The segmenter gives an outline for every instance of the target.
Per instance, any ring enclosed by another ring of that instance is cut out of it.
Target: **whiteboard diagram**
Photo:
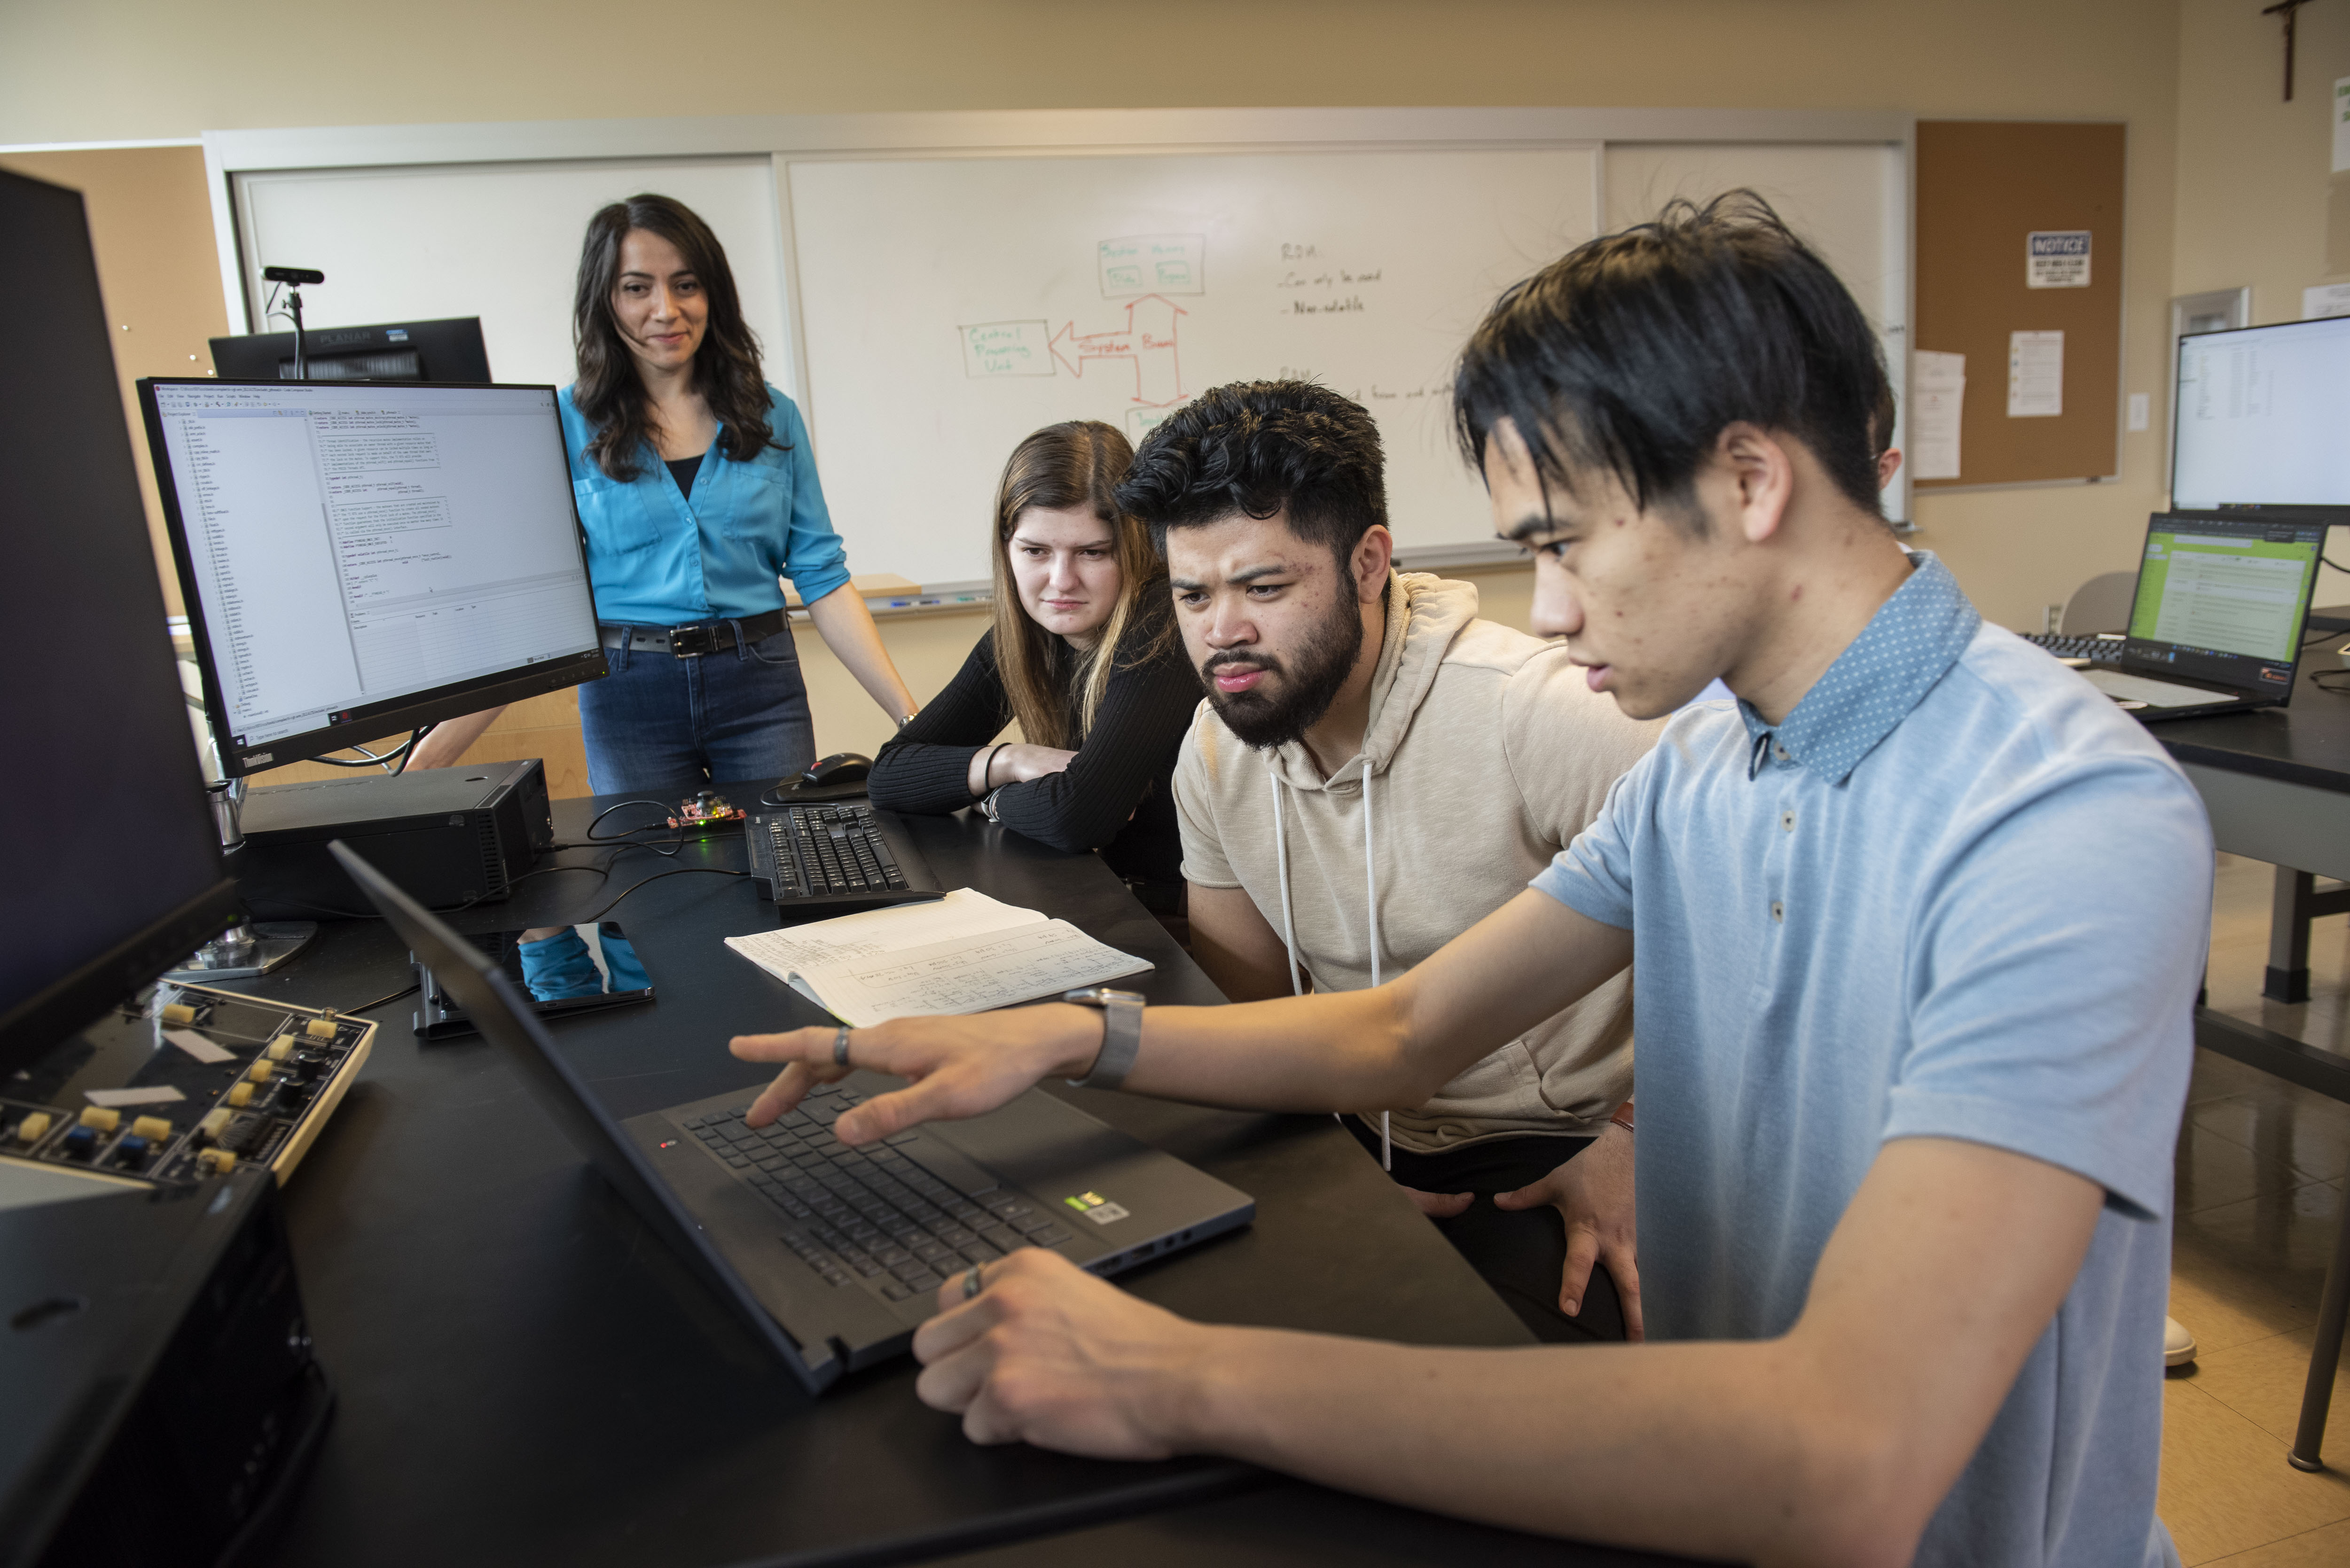
[[[1130,370],[1134,381],[1130,402],[1149,408],[1167,408],[1187,397],[1181,379],[1179,342],[1179,323],[1187,311],[1154,293],[1129,303],[1115,326],[1080,335],[1076,318],[1066,319],[1056,332],[1045,319],[988,322],[960,327],[965,377],[977,379],[1062,373],[1082,379],[1091,361],[1097,376],[1118,374],[1118,361]]]
[[[856,571],[895,571],[934,588],[988,577],[992,498],[1009,452],[1035,429],[1076,418],[1112,422],[1136,442],[1189,400],[1218,385],[1250,379],[1313,379],[1366,405],[1380,424],[1391,518],[1403,545],[1490,542],[1493,526],[1482,484],[1459,457],[1449,418],[1451,363],[1500,291],[1596,232],[1596,153],[1589,147],[1457,152],[1357,152],[794,161],[787,171],[812,433],[829,507]]]

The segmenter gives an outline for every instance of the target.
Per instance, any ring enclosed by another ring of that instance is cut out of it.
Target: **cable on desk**
[[[711,867],[693,867],[678,868],[655,874],[633,883],[596,912],[569,923],[585,924],[599,920],[619,903],[636,891],[652,882],[677,876],[693,874],[709,874],[737,877],[748,877],[749,871]]]
[[[345,1015],[365,1013],[401,1000],[420,991],[421,986],[414,981],[403,989],[375,1000],[354,1007],[341,1008],[335,1011]]]
[[[656,827],[668,827],[668,816],[674,815],[677,808],[666,802],[640,798],[620,802],[598,813],[588,825],[584,836],[589,842],[599,844],[616,842],[625,838],[630,833],[651,831]],[[596,829],[607,816],[633,805],[647,805],[660,810],[665,815],[662,823],[610,834],[599,835]]]
[[[557,841],[544,846],[544,851],[606,849],[621,850],[636,847],[649,848],[666,858],[673,858],[689,838],[684,836],[650,839],[639,839],[619,836],[608,836],[586,841]],[[647,828],[631,832],[650,832],[656,829]],[[667,849],[661,848],[663,845],[672,846]]]

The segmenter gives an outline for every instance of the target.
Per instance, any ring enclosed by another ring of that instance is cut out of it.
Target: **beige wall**
[[[2345,63],[2350,13],[2312,5],[2302,17],[2303,99],[2288,109],[2275,103],[2280,46],[2274,20],[2235,0],[1696,0],[1668,7],[1630,0],[1195,0],[1174,26],[1163,12],[1050,0],[714,0],[647,32],[640,10],[607,0],[416,0],[399,7],[333,7],[303,16],[286,59],[405,60],[429,39],[430,68],[255,71],[253,44],[285,26],[283,8],[252,0],[171,8],[142,0],[17,0],[0,52],[0,144],[195,135],[203,129],[317,124],[934,109],[1115,106],[1523,104],[1903,109],[1926,118],[2116,119],[2130,126],[2124,389],[2164,399],[2168,296],[2181,289],[2253,281],[2262,319],[2289,318],[2324,265],[2324,89]],[[2117,483],[1923,497],[1918,542],[1940,553],[1992,619],[2026,628],[2085,577],[2129,564],[2147,513],[2163,500],[2159,432],[2124,436]],[[889,622],[884,631],[918,694],[936,690],[979,629],[973,617]],[[819,647],[806,648],[822,746],[868,749],[883,721]],[[2350,600],[2350,584],[2331,576],[2320,597]]]

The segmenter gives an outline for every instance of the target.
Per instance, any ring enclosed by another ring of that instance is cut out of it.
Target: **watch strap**
[[[1103,989],[1067,992],[1063,1000],[1099,1008],[1104,1017],[1103,1045],[1084,1077],[1066,1080],[1074,1086],[1108,1089],[1121,1087],[1139,1051],[1144,1001],[1138,993]]]

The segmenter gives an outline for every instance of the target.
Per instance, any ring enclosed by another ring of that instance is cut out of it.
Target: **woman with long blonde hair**
[[[1045,844],[1070,851],[1097,850],[1156,913],[1180,912],[1180,846],[1170,782],[1178,750],[1202,693],[1174,634],[1165,574],[1140,521],[1118,510],[1112,493],[1132,462],[1132,448],[1116,429],[1097,421],[1070,421],[1042,429],[1018,443],[1004,469],[993,510],[993,621],[954,679],[879,754],[868,786],[874,805],[899,812],[943,813],[980,804],[990,817]],[[1020,740],[999,738],[1016,721]]]

